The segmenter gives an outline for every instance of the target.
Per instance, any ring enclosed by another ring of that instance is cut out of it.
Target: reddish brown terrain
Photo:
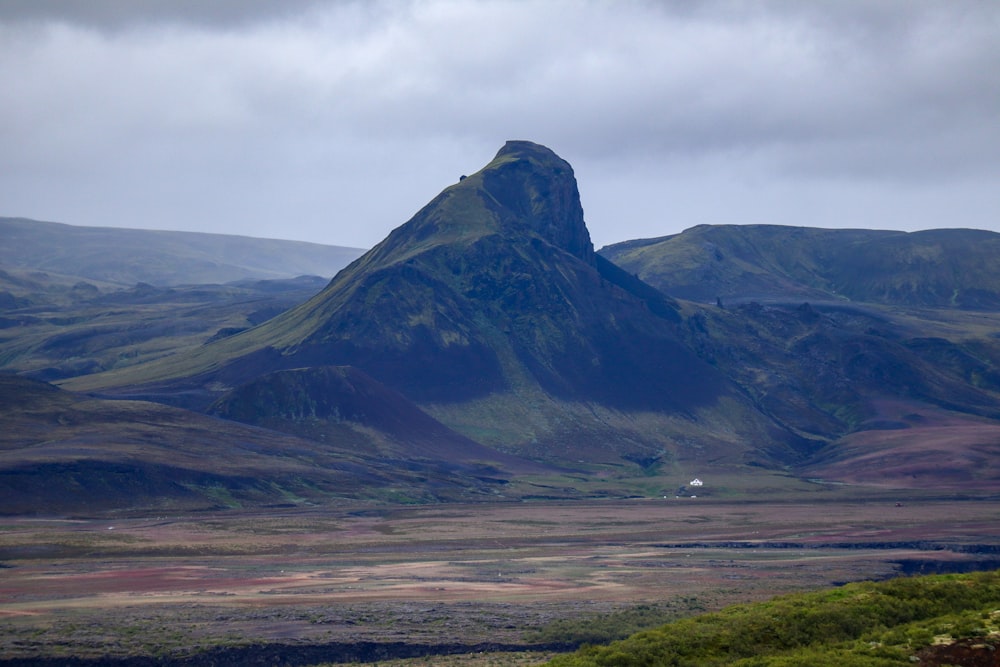
[[[4,625],[0,657],[10,659],[44,654],[95,658],[141,654],[184,656],[195,650],[263,643],[283,646],[385,644],[426,647],[494,645],[529,648],[552,621],[593,618],[596,614],[652,603],[678,616],[786,592],[821,588],[851,580],[884,578],[895,574],[995,567],[1000,551],[1000,501],[911,500],[898,505],[889,498],[851,501],[840,495],[809,503],[736,502],[697,498],[627,501],[522,503],[381,508],[360,506],[279,512],[233,512],[107,520],[5,519],[0,532],[0,614]]]
[[[870,420],[874,427],[850,434],[827,446],[803,472],[830,481],[898,489],[935,489],[945,493],[993,493],[1000,485],[1000,459],[997,454],[1000,443],[1000,424],[995,420],[947,411],[931,405],[884,400],[875,403],[880,413]]]

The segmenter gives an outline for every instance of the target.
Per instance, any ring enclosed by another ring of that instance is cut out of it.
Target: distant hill
[[[249,280],[293,278],[302,275],[316,275],[328,278],[362,254],[364,250],[293,241],[263,239],[232,235],[77,226],[18,218],[0,218],[0,269],[39,272],[72,277],[72,281],[86,280],[128,287],[141,283],[164,286],[218,283]]]
[[[78,282],[71,285],[48,274],[0,270],[0,298],[5,284],[11,288],[0,305],[0,371],[22,373],[41,380],[52,381],[137,364],[244,331],[312,297],[328,283],[327,279],[311,275],[279,280],[243,281],[222,285],[156,287],[143,282],[127,289],[104,283]]]
[[[600,250],[601,255],[672,296],[706,303],[757,300],[846,300],[885,304],[972,309],[999,309],[1000,301],[1000,233],[966,229],[942,229],[917,232],[824,229],[762,225],[701,225],[672,236],[612,244]]]

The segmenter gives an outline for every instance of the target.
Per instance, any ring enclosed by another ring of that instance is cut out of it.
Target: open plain
[[[106,660],[153,656],[183,664],[231,664],[219,656],[267,645],[287,664],[362,661],[429,654],[566,648],[596,638],[618,618],[631,615],[653,624],[730,604],[852,581],[912,573],[1000,567],[1000,499],[870,497],[855,499],[833,490],[829,498],[810,502],[740,501],[695,498],[383,507],[363,505],[133,517],[61,519],[5,518],[0,523],[0,664],[31,664],[30,660],[71,656],[78,660]]]

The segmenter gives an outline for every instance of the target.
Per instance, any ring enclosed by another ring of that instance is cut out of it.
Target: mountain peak
[[[521,159],[534,159],[540,162],[550,162],[559,163],[566,165],[567,163],[563,160],[553,151],[545,146],[526,140],[508,140],[502,148],[497,153],[496,158],[511,156]]]
[[[517,218],[527,223],[532,230],[554,245],[591,264],[594,262],[594,250],[585,222],[578,189],[572,167],[549,148],[529,141],[511,139],[502,147],[493,160],[477,174],[488,205],[502,218]]]

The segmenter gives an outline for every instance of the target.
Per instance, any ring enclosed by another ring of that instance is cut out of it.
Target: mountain
[[[549,394],[567,398],[631,404],[674,405],[711,399],[717,390],[710,381],[680,393],[670,376],[712,374],[663,327],[663,320],[679,320],[675,309],[659,294],[656,312],[617,282],[618,275],[594,257],[571,167],[546,148],[524,142],[509,142],[482,171],[447,189],[373,250],[341,274],[321,294],[255,332],[255,338],[281,351],[294,364],[297,360],[346,359],[421,402],[451,402],[508,390],[520,381],[540,386]]]
[[[165,286],[232,282],[243,280],[282,279],[306,275],[329,277],[363,253],[359,249],[291,241],[263,239],[232,235],[77,226],[19,218],[0,218],[0,267],[7,271],[40,272],[75,283],[82,280],[129,288],[138,283]]]
[[[1000,309],[1000,234],[983,230],[942,229],[908,233],[892,231],[822,229],[765,225],[701,225],[678,234],[654,239],[627,241],[602,248],[600,254],[652,285],[676,297],[700,302],[796,299],[800,301],[843,300],[884,304],[988,310]]]
[[[666,462],[707,456],[741,465],[749,461],[771,466],[796,457],[807,443],[760,414],[735,384],[686,346],[679,304],[595,254],[585,225],[573,168],[549,149],[529,142],[509,141],[486,167],[450,186],[369,252],[338,274],[324,290],[301,305],[249,331],[155,362],[69,382],[69,387],[158,400],[204,410],[226,392],[270,372],[320,366],[352,366],[403,395],[443,423],[477,442],[541,458],[623,464],[627,461]],[[689,446],[697,432],[699,447]]]
[[[166,404],[188,415],[275,438],[273,456],[293,441],[379,472],[372,489],[404,488],[407,499],[458,497],[463,483],[474,497],[556,498],[667,494],[694,477],[711,479],[698,495],[789,494],[833,488],[827,482],[924,493],[992,492],[1000,481],[995,449],[1000,428],[1000,307],[995,307],[994,234],[961,229],[914,233],[781,227],[699,227],[672,237],[619,244],[594,253],[571,166],[547,147],[513,140],[479,171],[448,186],[404,224],[322,286],[295,292],[288,284],[164,287],[144,285],[109,293],[66,282],[45,283],[70,305],[27,306],[32,290],[17,294],[0,330],[0,368],[58,382],[72,396],[107,401],[109,406]],[[24,286],[39,277],[11,271],[6,276]],[[149,428],[176,435],[160,420]]]

